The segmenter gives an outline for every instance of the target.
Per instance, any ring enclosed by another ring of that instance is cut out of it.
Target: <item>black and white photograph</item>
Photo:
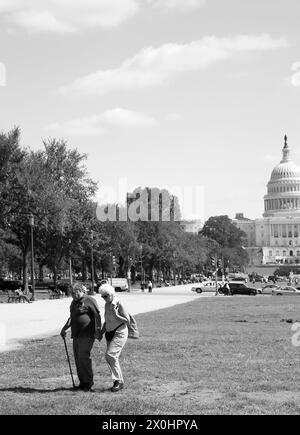
[[[90,432],[200,431],[202,415],[300,415],[300,47],[300,2],[293,0],[0,0],[0,416],[84,416]],[[79,429],[79,421],[72,419],[72,433]]]

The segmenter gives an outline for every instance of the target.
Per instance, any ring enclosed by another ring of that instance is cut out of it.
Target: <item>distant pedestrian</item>
[[[216,287],[215,296],[218,296],[220,288],[224,287],[223,286],[222,283],[220,287],[218,283],[217,282]]]
[[[92,367],[91,352],[95,339],[101,340],[101,319],[98,306],[95,299],[85,294],[85,287],[80,283],[75,283],[71,289],[71,293],[73,300],[70,306],[70,317],[64,326],[61,331],[61,335],[64,339],[67,329],[71,328],[71,338],[73,338],[73,350],[77,372],[80,383],[75,389],[93,392],[93,372]]]
[[[150,292],[151,294],[152,290],[152,283],[150,279],[148,282],[148,292]]]
[[[110,369],[113,382],[113,385],[111,389],[112,392],[116,392],[124,388],[124,382],[119,360],[121,352],[126,343],[128,336],[128,325],[130,320],[127,312],[123,305],[116,297],[114,288],[108,284],[104,284],[100,288],[101,297],[105,300],[105,322],[101,331],[101,337],[104,333],[107,343],[107,347],[105,357]]]
[[[229,295],[227,296],[232,295],[229,283],[227,282],[229,281],[226,281],[224,286],[223,289],[225,290],[224,294]]]

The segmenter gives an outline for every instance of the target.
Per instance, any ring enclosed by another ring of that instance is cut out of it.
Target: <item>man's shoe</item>
[[[87,392],[91,392],[92,393],[96,391],[91,387],[84,387],[83,386],[82,391]]]
[[[79,384],[78,386],[73,387],[73,390],[78,391],[90,392],[94,392],[93,388],[92,390],[92,385]]]
[[[112,392],[116,392],[124,388],[124,383],[123,383],[119,381],[115,381],[113,387],[111,389]]]
[[[83,386],[81,385],[77,385],[79,386],[75,386],[74,385],[73,390],[79,391],[77,390],[82,390],[83,388]]]
[[[93,383],[89,384],[85,384],[81,385],[81,387],[82,391],[87,392],[94,392],[94,389],[91,387],[93,387]]]

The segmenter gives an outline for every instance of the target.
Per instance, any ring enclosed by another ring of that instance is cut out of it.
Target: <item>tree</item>
[[[242,268],[248,264],[249,262],[249,256],[246,250],[242,247],[237,247],[233,248],[223,248],[222,250],[222,254],[224,261],[225,268],[227,266],[233,266],[237,267]]]
[[[29,213],[33,213],[35,220],[34,239],[35,251],[41,265],[48,265],[53,272],[55,283],[58,269],[62,261],[69,253],[69,238],[78,241],[82,233],[82,228],[86,227],[90,215],[88,211],[91,198],[96,192],[96,184],[87,175],[87,170],[83,163],[87,155],[80,155],[77,150],[68,150],[66,142],[53,139],[44,143],[45,151],[23,151],[15,166],[15,170],[13,174],[8,173],[4,179],[6,184],[2,192],[2,197],[10,207],[10,213],[5,213],[3,220],[3,226],[11,237],[8,242],[19,247],[22,253],[23,261],[23,273],[24,287],[27,288],[27,277],[28,255],[30,247],[30,235],[28,219]],[[17,141],[19,137],[16,132],[13,137]]]
[[[120,276],[124,276],[132,264],[134,270],[139,266],[142,260],[143,265],[143,269],[148,275],[152,277],[153,271],[163,269],[170,270],[173,264],[172,260],[178,241],[176,238],[178,233],[182,233],[182,229],[176,219],[180,218],[180,211],[178,199],[172,195],[165,189],[151,188],[144,188],[138,187],[131,193],[127,194],[125,207],[121,207],[116,204],[107,205],[107,210],[116,210],[111,216],[116,216],[117,222],[106,222],[102,223],[102,228],[106,230],[106,235],[109,235],[111,252],[118,258]],[[122,221],[125,216],[126,222]]]
[[[7,175],[7,183],[5,196],[7,201],[10,205],[10,212],[5,214],[3,221],[3,226],[7,232],[7,242],[18,247],[22,253],[23,273],[23,284],[25,289],[27,289],[28,283],[27,273],[28,263],[28,256],[30,249],[30,239],[29,214],[33,212],[35,219],[35,224],[40,228],[46,216],[47,204],[53,193],[53,188],[48,186],[46,174],[43,164],[41,152],[33,152],[28,150],[23,152],[23,156],[19,161],[15,168],[15,174],[12,176]]]
[[[118,277],[126,277],[128,272],[130,268],[131,263],[130,258],[135,258],[138,254],[139,246],[137,240],[137,229],[134,223],[128,222],[106,222],[101,224],[102,230],[109,238],[110,242],[110,245],[106,252],[106,256],[104,253],[104,258],[109,256],[109,263],[111,266],[111,258],[113,254],[116,258],[118,266]]]
[[[22,260],[21,253],[17,246],[15,246],[11,243],[7,243],[6,240],[11,238],[11,236],[7,238],[7,234],[2,230],[0,232],[0,276],[7,276],[8,272],[12,272],[20,278],[21,272]]]
[[[56,279],[59,268],[63,259],[67,257],[71,254],[72,248],[69,244],[69,239],[73,245],[79,245],[82,249],[82,244],[89,240],[89,234],[87,234],[91,228],[95,206],[91,201],[92,198],[96,192],[97,184],[91,180],[88,176],[86,167],[83,162],[85,161],[87,156],[85,154],[81,155],[76,149],[72,150],[68,149],[66,141],[53,139],[44,142],[43,162],[47,176],[47,186],[51,186],[55,193],[48,204],[47,213],[47,217],[40,233],[41,247],[41,251],[46,253],[44,260],[46,265],[54,272],[54,283],[56,287]]]
[[[242,246],[242,239],[246,236],[244,232],[239,229],[233,224],[231,219],[225,215],[220,216],[215,216],[211,217],[206,221],[202,230],[200,233],[204,236],[216,241],[221,247],[225,247],[234,248]]]
[[[9,194],[10,190],[17,180],[16,178],[19,165],[26,154],[20,147],[19,141],[20,141],[20,129],[16,127],[6,134],[5,132],[0,133],[0,223],[2,227],[4,227],[7,216],[15,210],[18,205],[10,200]]]

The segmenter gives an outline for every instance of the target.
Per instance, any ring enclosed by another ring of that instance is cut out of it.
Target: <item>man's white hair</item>
[[[113,288],[111,285],[107,283],[102,285],[101,286],[99,290],[101,295],[110,295],[114,296],[115,294],[114,286]]]

